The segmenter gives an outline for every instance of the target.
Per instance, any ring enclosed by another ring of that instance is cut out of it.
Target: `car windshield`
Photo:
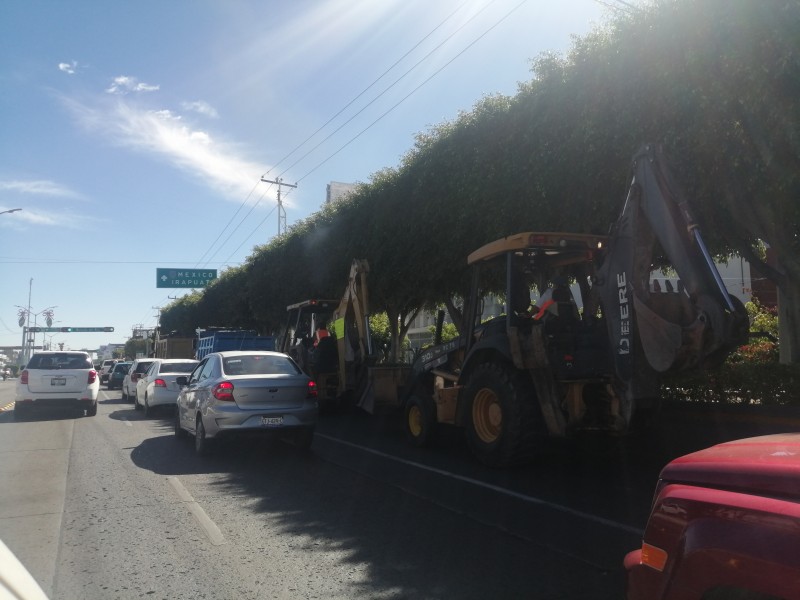
[[[131,365],[129,363],[125,363],[123,364],[121,363],[114,366],[114,372],[118,372],[127,373],[129,370]]]
[[[162,364],[160,371],[163,373],[187,373],[192,371],[198,362],[194,361],[192,362],[168,363]]]
[[[242,355],[244,356],[227,357],[223,359],[223,370],[226,375],[297,375],[301,373],[300,369],[287,357],[276,355]]]
[[[87,355],[71,353],[58,353],[54,354],[37,354],[33,356],[27,366],[27,370],[36,369],[92,369],[93,365]]]
[[[142,373],[146,372],[149,368],[153,361],[148,361],[146,362],[141,362],[137,364],[135,371],[137,373]]]

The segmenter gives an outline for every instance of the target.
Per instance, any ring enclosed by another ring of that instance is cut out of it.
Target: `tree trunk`
[[[781,285],[778,289],[778,317],[780,352],[780,364],[800,363],[800,283],[797,277],[784,277]]]
[[[397,363],[402,349],[402,341],[406,336],[411,324],[419,312],[419,309],[413,309],[409,314],[402,310],[398,310],[393,307],[387,307],[387,315],[389,323],[390,341],[390,354],[388,359],[390,363]]]

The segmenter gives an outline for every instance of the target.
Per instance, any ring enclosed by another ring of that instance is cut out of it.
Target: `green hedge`
[[[800,364],[783,365],[776,362],[729,362],[716,371],[691,375],[681,374],[670,375],[663,380],[662,398],[667,401],[714,403],[733,405],[794,406],[800,406]]]

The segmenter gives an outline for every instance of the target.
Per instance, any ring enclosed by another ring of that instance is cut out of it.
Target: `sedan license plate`
[[[262,425],[270,427],[271,426],[279,426],[283,424],[283,417],[282,416],[278,417],[262,417]]]
[[[54,377],[52,378],[51,379],[51,386],[62,386],[66,385],[66,378],[62,377]]]

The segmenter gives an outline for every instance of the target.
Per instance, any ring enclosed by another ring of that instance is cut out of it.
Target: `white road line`
[[[120,418],[120,419],[126,426],[131,427],[132,427],[132,425],[130,421],[123,417]]]
[[[407,460],[366,447],[316,432],[315,436],[358,449],[393,461],[424,470],[446,477],[480,487],[535,505],[541,506],[579,518],[639,536],[643,534],[642,530],[622,523],[580,511],[535,497],[526,495],[491,484],[452,473],[412,461]]]
[[[222,545],[226,543],[225,539],[220,529],[197,502],[193,498],[179,480],[178,477],[172,476],[166,478],[179,497],[181,501],[185,503],[208,537],[212,545]]]

